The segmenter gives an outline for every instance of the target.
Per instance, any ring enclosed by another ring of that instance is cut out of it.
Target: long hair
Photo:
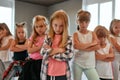
[[[59,11],[54,12],[51,17],[50,20],[50,24],[49,33],[49,37],[50,35],[52,42],[55,35],[55,33],[52,26],[52,23],[54,19],[59,19],[63,20],[63,27],[62,40],[59,46],[60,47],[65,47],[66,45],[67,40],[68,36],[68,25],[69,27],[68,17],[66,12],[62,10],[57,10]]]
[[[19,40],[19,39],[17,35],[17,29],[22,28],[23,28],[24,32],[25,32],[25,36],[24,40],[26,40],[27,32],[26,27],[26,23],[24,22],[20,22],[22,23],[16,23],[15,36],[15,40],[18,44]]]
[[[3,26],[2,25],[1,27],[2,23],[0,23],[0,31],[3,31],[4,30]],[[0,48],[2,44],[2,42],[1,44],[2,38],[1,34],[0,33],[1,38],[0,36]]]
[[[35,40],[38,35],[38,34],[35,29],[35,24],[40,21],[44,21],[44,23],[47,27],[47,21],[46,17],[41,15],[38,15],[33,18],[32,27],[33,29],[32,34],[32,38],[34,42]]]
[[[1,23],[1,26],[7,31],[6,36],[8,36],[12,35],[12,34],[9,29],[6,23]]]
[[[113,27],[116,26],[119,22],[120,24],[120,20],[118,19],[113,19],[110,24],[110,28],[109,29],[111,34],[114,35],[116,34],[113,32]]]
[[[4,29],[1,22],[0,24],[0,30],[4,30]]]

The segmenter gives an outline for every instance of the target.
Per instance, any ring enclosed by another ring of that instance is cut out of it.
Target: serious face
[[[57,20],[57,18],[53,20],[52,25],[53,29],[56,35],[57,34],[62,34],[63,32],[64,24],[61,18],[60,20],[59,17]]]

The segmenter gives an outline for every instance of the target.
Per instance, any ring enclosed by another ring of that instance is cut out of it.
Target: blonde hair
[[[66,45],[67,40],[68,36],[68,28],[69,24],[68,17],[66,12],[62,10],[57,10],[59,11],[54,12],[50,19],[50,24],[49,35],[51,38],[53,42],[53,39],[55,35],[52,25],[53,20],[55,19],[59,19],[63,20],[63,27],[62,40],[59,46],[60,47],[65,47]]]
[[[104,37],[108,38],[109,36],[109,32],[104,26],[100,25],[96,26],[96,28],[94,30],[94,31],[99,39],[99,37]]]
[[[41,15],[38,15],[34,17],[33,20],[32,25],[33,29],[32,36],[33,42],[35,40],[38,35],[38,34],[35,29],[35,24],[38,22],[43,20],[45,25],[46,25],[47,28],[47,21],[46,17]]]
[[[20,23],[16,23],[15,36],[15,40],[18,44],[19,39],[17,35],[17,29],[19,28],[23,28],[24,32],[25,32],[25,36],[24,40],[26,40],[27,34],[26,26],[26,22],[22,22]]]
[[[109,29],[111,34],[114,35],[116,34],[113,32],[113,27],[116,26],[119,22],[120,24],[120,20],[118,19],[113,19],[110,24],[110,28]]]

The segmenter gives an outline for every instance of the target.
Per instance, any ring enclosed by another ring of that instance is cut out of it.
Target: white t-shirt
[[[9,49],[7,50],[0,50],[0,59],[4,62],[13,60],[12,59],[13,54],[11,53]],[[2,43],[1,47],[3,47],[7,45],[10,39],[14,39],[13,38],[12,36],[6,36],[8,37],[4,37],[1,42]]]
[[[112,64],[111,62],[107,62],[99,60],[97,60],[96,63],[96,69],[100,78],[111,79],[113,79]],[[107,44],[105,48],[102,48],[96,51],[100,54],[104,54],[102,55],[107,54],[109,54],[109,52],[111,44],[107,42],[105,43]]]
[[[113,46],[114,51],[115,55],[115,62],[117,60],[120,64],[120,52]],[[118,45],[120,45],[120,37],[116,37],[112,35],[109,36],[117,40]]]
[[[75,53],[74,62],[79,65],[81,66],[79,67],[86,68],[91,68],[95,67],[95,51],[89,51],[77,50],[76,48]],[[93,34],[92,36],[92,31],[90,31],[86,34],[83,34],[78,31],[77,32],[79,41],[82,43],[91,43],[92,42]]]

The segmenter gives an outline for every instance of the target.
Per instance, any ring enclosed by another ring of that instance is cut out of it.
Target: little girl
[[[108,39],[109,34],[106,28],[100,25],[96,27],[94,31],[96,34],[99,40],[100,44],[100,49],[98,50],[96,50],[96,60],[97,58],[96,67],[97,71],[100,78],[100,80],[113,80],[112,64],[111,62],[114,60],[114,56],[113,49],[109,41],[109,37]]]
[[[114,48],[115,58],[115,60],[113,62],[113,68],[114,80],[118,80],[118,78],[119,80],[118,75],[120,75],[120,20],[116,19],[114,19],[111,21],[110,28],[110,34],[111,32],[110,36],[111,42]]]
[[[16,60],[20,61],[18,60],[24,61],[26,61],[24,60],[28,57],[27,48],[27,43],[26,32],[25,23],[19,23],[21,24],[16,24],[15,37],[16,38],[12,41],[11,45],[10,50],[14,52],[13,59],[13,60],[17,61]]]
[[[22,64],[24,60],[25,62],[25,60],[28,56],[27,49],[27,45],[26,32],[25,23],[19,23],[21,24],[16,24],[15,35],[15,39],[13,40],[12,41],[10,48],[11,51],[14,52],[13,59],[14,60],[9,66],[5,72],[4,72],[4,76],[3,79],[10,79],[15,76],[17,76],[21,73],[22,69]],[[7,73],[7,71],[9,71],[8,74],[6,74],[5,73]]]
[[[87,11],[81,10],[77,13],[77,22],[78,26],[77,26],[78,31],[76,31],[73,35],[73,39],[75,51],[75,55],[73,63],[73,72],[74,80],[81,80],[82,76],[83,71],[84,72],[88,79],[89,80],[99,80],[99,77],[96,71],[95,66],[95,50],[99,49],[100,48],[97,37],[96,37],[95,33],[87,29],[88,25],[89,25],[90,21],[91,14]]]
[[[11,54],[9,48],[12,41],[13,37],[8,27],[5,23],[1,23],[1,25],[0,26],[3,27],[3,31],[2,34],[3,36],[1,40],[0,54],[0,59],[4,62],[5,62],[6,67],[9,65],[7,63],[12,60],[12,52]]]
[[[72,42],[71,38],[68,34],[68,17],[64,10],[59,10],[55,12],[54,12],[51,17],[50,20],[50,26],[48,36],[47,35],[42,49],[41,50],[41,54],[43,55],[43,59],[41,71],[41,80],[71,80],[70,69],[69,63],[68,63],[71,59],[73,55],[72,48]]]
[[[32,28],[33,26],[33,31],[31,36],[28,41],[28,49],[27,49],[30,56],[31,60],[26,63],[23,67],[23,70],[21,78],[18,80],[40,80],[40,74],[41,68],[42,58],[43,58],[40,53],[41,48],[43,44],[46,33],[47,27],[47,21],[46,17],[39,15],[38,15],[33,18]]]

